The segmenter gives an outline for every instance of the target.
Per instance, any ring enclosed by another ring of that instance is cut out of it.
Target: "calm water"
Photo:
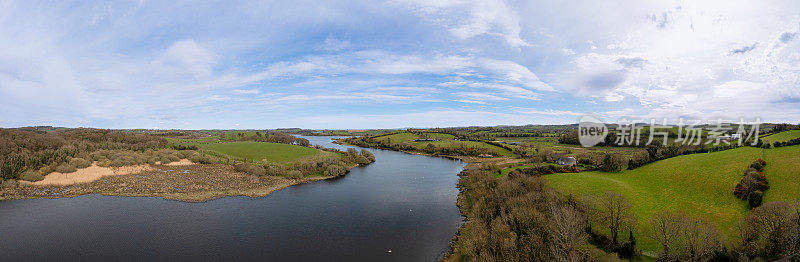
[[[36,260],[262,260],[279,261],[318,260],[427,261],[436,260],[444,252],[461,223],[461,216],[456,205],[457,193],[457,174],[465,165],[460,161],[370,149],[376,156],[376,162],[368,166],[354,168],[346,177],[294,186],[262,198],[228,197],[202,203],[187,203],[154,198],[90,195],[71,198],[0,201],[0,261]],[[329,147],[346,148],[330,143],[330,137],[305,137],[313,143]]]

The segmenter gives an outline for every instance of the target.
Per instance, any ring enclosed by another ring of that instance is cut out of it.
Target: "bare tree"
[[[711,259],[715,252],[721,249],[722,246],[719,238],[719,234],[713,223],[703,217],[695,216],[686,216],[684,217],[681,229],[682,233],[681,244],[683,248],[684,258],[690,261],[707,261]]]
[[[662,249],[661,257],[666,258],[676,257],[679,250],[677,246],[680,241],[680,229],[682,221],[684,215],[681,213],[663,211],[653,215],[653,216],[650,220],[651,229],[648,233],[648,237],[654,240],[660,244]]]
[[[797,209],[788,203],[777,201],[768,203],[758,208],[754,209],[750,216],[746,217],[742,227],[740,229],[743,235],[740,252],[749,257],[754,257],[763,256],[768,257],[778,255],[789,254],[793,252],[792,243],[794,245],[793,234],[797,224],[794,217],[797,215]]]
[[[600,198],[597,210],[601,220],[600,222],[605,224],[610,231],[612,243],[616,246],[619,244],[618,235],[621,229],[627,228],[632,229],[635,225],[636,219],[631,209],[631,206],[628,200],[621,194],[614,192],[607,192],[604,196]]]
[[[585,218],[576,210],[572,207],[568,206],[561,206],[551,205],[550,209],[552,213],[552,222],[548,223],[548,232],[552,243],[550,247],[552,254],[557,261],[579,261],[583,257],[582,253],[577,250],[577,247],[583,243],[585,243],[586,235],[584,231],[585,223]]]
[[[722,246],[719,237],[720,235],[711,221],[699,216],[691,216],[681,212],[673,212],[666,211],[655,214],[651,220],[651,229],[648,236],[661,244],[662,252],[659,259],[669,261],[675,260],[686,261],[708,261]]]

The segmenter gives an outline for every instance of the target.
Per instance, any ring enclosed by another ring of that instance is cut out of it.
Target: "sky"
[[[800,118],[800,1],[555,1],[447,0],[331,1],[0,1],[0,127],[43,125],[74,127],[181,129],[260,129],[283,128],[346,129],[551,124],[576,123],[582,114],[591,114],[611,122],[616,119],[718,119],[797,123]]]

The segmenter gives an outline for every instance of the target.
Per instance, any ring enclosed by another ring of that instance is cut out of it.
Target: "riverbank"
[[[453,237],[450,242],[448,251],[440,257],[440,261],[454,262],[463,260],[462,255],[459,251],[460,247],[463,243],[459,243],[459,238],[463,237],[465,226],[474,219],[466,215],[471,207],[473,199],[470,195],[467,188],[463,186],[468,184],[469,178],[466,171],[478,169],[491,165],[502,165],[521,161],[521,159],[506,157],[493,157],[489,158],[483,157],[448,155],[438,155],[421,152],[400,150],[391,150],[398,152],[415,155],[421,155],[460,160],[468,164],[458,173],[459,179],[458,185],[459,193],[457,199],[457,205],[461,214],[464,218],[464,222]],[[355,146],[345,142],[340,139],[336,139],[333,143],[342,145]]]
[[[115,175],[102,176],[90,182],[74,183],[51,183],[39,185],[28,182],[6,182],[0,189],[0,200],[40,198],[51,198],[72,197],[89,194],[98,194],[114,196],[159,197],[167,199],[189,202],[202,202],[223,197],[232,196],[262,197],[274,192],[298,184],[332,178],[335,176],[317,176],[294,179],[278,176],[258,176],[235,171],[232,166],[221,164],[194,164],[192,165],[154,165],[144,168],[140,168],[139,172]]]

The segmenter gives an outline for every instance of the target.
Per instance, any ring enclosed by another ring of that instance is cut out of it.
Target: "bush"
[[[758,171],[759,172],[763,172],[763,164],[760,162],[756,161],[751,164],[750,167]]]
[[[355,158],[355,162],[360,165],[366,165],[372,162],[364,156],[363,155]]]
[[[761,195],[770,188],[769,183],[766,177],[759,169],[763,170],[763,168],[766,164],[763,160],[759,159],[751,164],[746,170],[743,177],[734,189],[734,195],[738,198],[757,204],[750,207],[757,207],[761,205],[761,196],[752,196],[752,193],[759,191]]]
[[[603,163],[600,168],[602,171],[609,172],[618,172],[622,170],[624,165],[624,159],[620,156],[616,154],[607,154],[603,160]]]
[[[197,153],[199,154],[195,154],[189,157],[189,160],[195,163],[205,164],[209,164],[213,163],[213,159],[209,156],[204,154]]]
[[[38,171],[32,170],[27,170],[21,174],[20,179],[32,182],[43,180],[44,178]]]
[[[104,160],[99,160],[97,163],[98,166],[103,167],[110,167],[112,163],[112,161],[107,159],[102,159]]]
[[[18,184],[16,180],[12,179],[8,179],[6,180],[0,179],[4,181],[0,182],[0,188],[13,187],[14,187]]]
[[[348,170],[344,167],[339,165],[329,165],[326,169],[325,173],[323,173],[327,176],[340,176],[344,175],[347,171]]]
[[[265,168],[262,166],[257,166],[250,164],[244,163],[234,164],[234,170],[239,172],[243,172],[249,174],[259,176],[263,176],[267,173],[266,172]]]
[[[300,171],[296,170],[292,170],[288,172],[286,176],[289,178],[298,179],[303,177],[302,173]]]
[[[70,165],[66,163],[63,163],[55,167],[55,172],[64,173],[72,173],[77,171],[77,169],[73,166]]]
[[[369,151],[365,149],[362,149],[360,153],[363,156],[367,158],[370,162],[374,162],[375,160],[375,156]]]
[[[172,163],[173,161],[168,157],[161,157],[159,161],[161,165]]]
[[[81,158],[72,158],[69,163],[69,165],[74,166],[74,167],[79,169],[81,168],[85,168],[91,166],[92,163],[89,161],[85,159]]]
[[[751,208],[755,208],[761,206],[763,198],[763,192],[757,190],[750,193],[748,197],[748,202]]]
[[[265,175],[270,176],[281,176],[284,174],[285,174],[282,168],[275,166],[265,166]]]
[[[179,158],[180,157],[182,159],[187,159],[192,156],[196,154],[196,151],[190,150],[183,150],[177,152]]]

